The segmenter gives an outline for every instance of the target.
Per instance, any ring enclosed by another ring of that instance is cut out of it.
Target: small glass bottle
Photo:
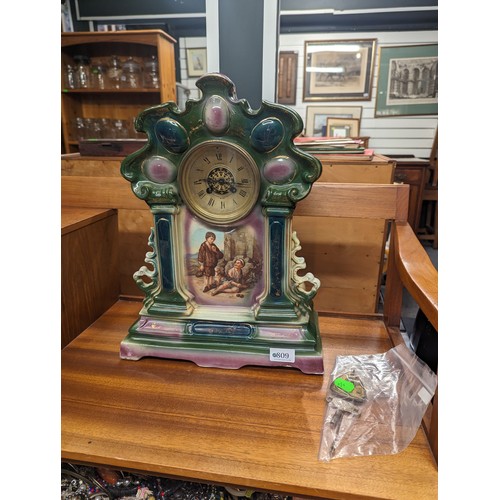
[[[88,57],[84,56],[75,56],[76,66],[76,71],[77,83],[79,88],[89,88],[90,84],[90,74],[89,61]]]
[[[111,57],[107,72],[108,83],[111,88],[118,89],[120,88],[120,83],[122,71],[121,65],[118,56],[114,55]]]
[[[159,88],[159,74],[158,61],[156,55],[152,55],[144,64],[144,88]]]
[[[77,80],[76,76],[75,69],[71,64],[67,64],[65,67],[64,72],[64,88],[67,89],[73,89],[77,88]]]

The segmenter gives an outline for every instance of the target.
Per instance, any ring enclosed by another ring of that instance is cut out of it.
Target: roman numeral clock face
[[[194,147],[183,160],[179,175],[181,195],[191,211],[206,221],[216,224],[228,224],[244,218],[253,208],[259,195],[260,181],[259,170],[251,156],[238,146],[222,141],[209,141]]]

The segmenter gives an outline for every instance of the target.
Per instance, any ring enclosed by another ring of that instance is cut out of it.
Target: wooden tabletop
[[[120,360],[119,344],[138,315],[142,303],[119,301],[62,351],[62,459],[178,478],[321,498],[346,498],[437,499],[437,469],[421,428],[407,450],[395,455],[336,459],[328,463],[319,462],[318,455],[328,381],[337,354],[384,353],[392,347],[381,320],[320,317],[320,327],[324,350],[325,376],[306,375],[295,369],[250,367],[234,370],[201,368],[190,362],[148,358],[137,361]]]

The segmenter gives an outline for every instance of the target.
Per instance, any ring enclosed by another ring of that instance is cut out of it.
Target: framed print
[[[305,136],[326,136],[326,122],[329,117],[346,118],[355,118],[361,121],[362,110],[362,106],[308,106],[306,110],[306,117]]]
[[[377,87],[377,94],[375,110],[375,117],[405,116],[416,115],[436,115],[438,111],[438,44],[428,45],[398,46],[380,48],[379,65],[379,73]]]
[[[187,58],[187,71],[188,77],[198,77],[204,75],[207,71],[207,48],[186,48]]]
[[[329,117],[327,120],[326,129],[326,133],[327,137],[338,138],[359,137],[359,119],[352,119]]]
[[[304,86],[303,101],[367,100],[371,99],[372,80],[376,40],[371,39],[367,40],[305,41]]]
[[[278,81],[277,90],[277,102],[281,104],[296,105],[297,70],[298,60],[298,53],[290,51],[283,51],[279,53]]]

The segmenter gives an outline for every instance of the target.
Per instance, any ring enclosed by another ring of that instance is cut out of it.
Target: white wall
[[[187,71],[186,48],[198,48],[207,46],[207,42],[206,37],[188,37],[190,38],[181,37],[179,40],[179,46],[181,77],[181,81],[180,83],[186,86],[190,89],[190,99],[198,99],[200,96],[200,92],[196,84],[198,77],[188,78]]]
[[[424,158],[429,157],[438,121],[438,116],[414,116],[379,118],[374,118],[374,114],[379,65],[378,54],[379,47],[433,43],[438,43],[438,31],[418,31],[414,32],[380,32],[313,34],[280,34],[280,51],[294,51],[298,53],[297,101],[295,106],[291,106],[300,114],[305,124],[306,118],[306,110],[308,106],[363,106],[360,135],[370,137],[369,146],[377,153],[387,155],[409,154]],[[304,42],[318,40],[373,39],[377,39],[377,45],[373,80],[372,97],[370,101],[320,101],[312,103],[302,101],[303,89],[304,55]],[[181,83],[191,89],[191,98],[195,99],[199,98],[199,92],[195,84],[196,78],[187,78],[185,47],[206,47],[206,37],[179,38],[180,49]]]
[[[307,106],[363,106],[360,135],[370,137],[369,147],[379,154],[410,154],[419,157],[429,157],[437,124],[437,116],[394,117],[386,118],[374,118],[374,114],[379,64],[378,57],[378,48],[390,46],[437,43],[438,39],[438,31],[419,31],[415,32],[378,32],[319,34],[281,34],[280,39],[280,51],[294,51],[298,53],[298,61],[297,96],[296,105],[292,106],[301,116],[305,123]],[[303,102],[304,42],[319,40],[348,40],[351,39],[377,39],[377,43],[372,92],[372,99],[368,101],[339,101]]]

